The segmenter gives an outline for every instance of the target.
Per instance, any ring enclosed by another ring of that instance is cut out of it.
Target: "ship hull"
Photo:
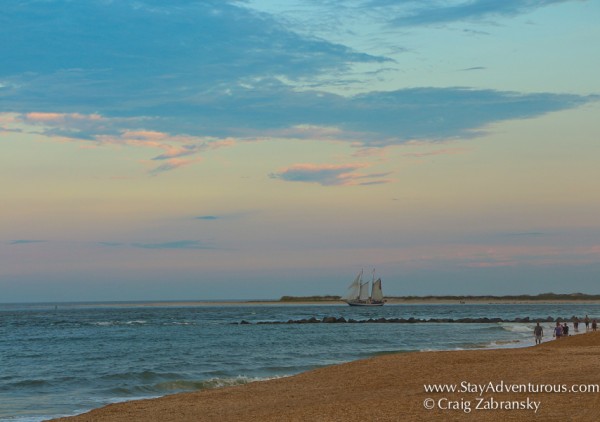
[[[346,301],[347,304],[351,306],[361,306],[366,307],[383,306],[384,304],[384,302],[376,302],[372,303],[362,302]]]

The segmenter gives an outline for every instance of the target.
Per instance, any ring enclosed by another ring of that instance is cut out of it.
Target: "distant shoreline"
[[[313,306],[320,305],[336,305],[343,306],[347,304],[341,300],[306,300],[300,298],[293,300],[268,299],[252,300],[219,300],[215,301],[205,300],[172,300],[160,301],[156,300],[140,301],[57,302],[23,303],[4,303],[0,305],[17,306],[29,306],[58,309],[71,308],[102,307],[182,307],[239,306],[290,306],[309,305]],[[440,305],[511,304],[600,304],[600,299],[517,299],[485,297],[459,298],[453,299],[449,298],[415,297],[406,298],[398,297],[385,298],[387,305]]]

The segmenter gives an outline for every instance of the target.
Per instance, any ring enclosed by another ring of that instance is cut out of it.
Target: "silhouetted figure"
[[[541,344],[543,335],[543,329],[539,322],[537,322],[537,324],[534,329],[535,342],[537,346],[537,344]]]

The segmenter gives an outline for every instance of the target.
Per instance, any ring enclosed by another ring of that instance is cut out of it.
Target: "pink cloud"
[[[97,114],[86,114],[88,115],[77,113],[58,113],[36,112],[25,113],[24,118],[22,119],[30,123],[63,122],[70,120],[85,120],[98,121],[103,119],[101,115]]]
[[[186,159],[174,158],[168,159],[162,164],[156,167],[149,172],[153,175],[157,175],[161,173],[169,171],[183,167],[201,161],[201,157],[193,159]]]
[[[282,180],[297,182],[317,183],[326,186],[333,186],[362,185],[389,183],[390,180],[381,179],[377,180],[377,178],[386,176],[390,173],[376,173],[366,174],[356,173],[357,170],[368,166],[367,164],[357,163],[352,164],[343,164],[339,165],[327,164],[318,165],[316,164],[296,164],[280,170],[279,172],[271,174],[269,177]]]
[[[0,125],[9,124],[13,124],[17,122],[17,115],[13,113],[0,113]]]
[[[166,161],[151,171],[152,175],[201,161],[199,158],[182,160],[181,157],[196,155],[203,151],[221,148],[230,147],[236,144],[235,140],[231,138],[222,139],[210,137],[194,136],[183,134],[175,134],[145,129],[143,124],[149,119],[144,117],[132,118],[110,118],[95,114],[36,112],[20,114],[0,114],[0,125],[5,131],[8,125],[22,123],[30,126],[43,127],[41,131],[29,129],[30,132],[40,134],[56,140],[80,143],[82,148],[91,148],[103,145],[110,145],[152,149],[163,151],[150,160]]]

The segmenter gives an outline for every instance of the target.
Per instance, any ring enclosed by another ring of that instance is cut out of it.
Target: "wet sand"
[[[251,383],[246,385],[172,395],[160,398],[113,404],[75,417],[56,419],[62,421],[339,421],[594,421],[600,420],[600,392],[539,392],[540,389],[570,389],[574,385],[590,385],[595,389],[600,383],[600,331],[547,342],[535,347],[511,349],[423,352],[387,355],[313,370],[290,377]],[[473,390],[480,384],[489,390],[482,395],[476,392],[436,393],[424,391],[424,384],[454,384],[460,389]],[[493,392],[501,388],[513,388],[516,392]],[[524,409],[499,409],[505,407],[529,407]],[[424,405],[433,405],[434,409],[428,410]]]

